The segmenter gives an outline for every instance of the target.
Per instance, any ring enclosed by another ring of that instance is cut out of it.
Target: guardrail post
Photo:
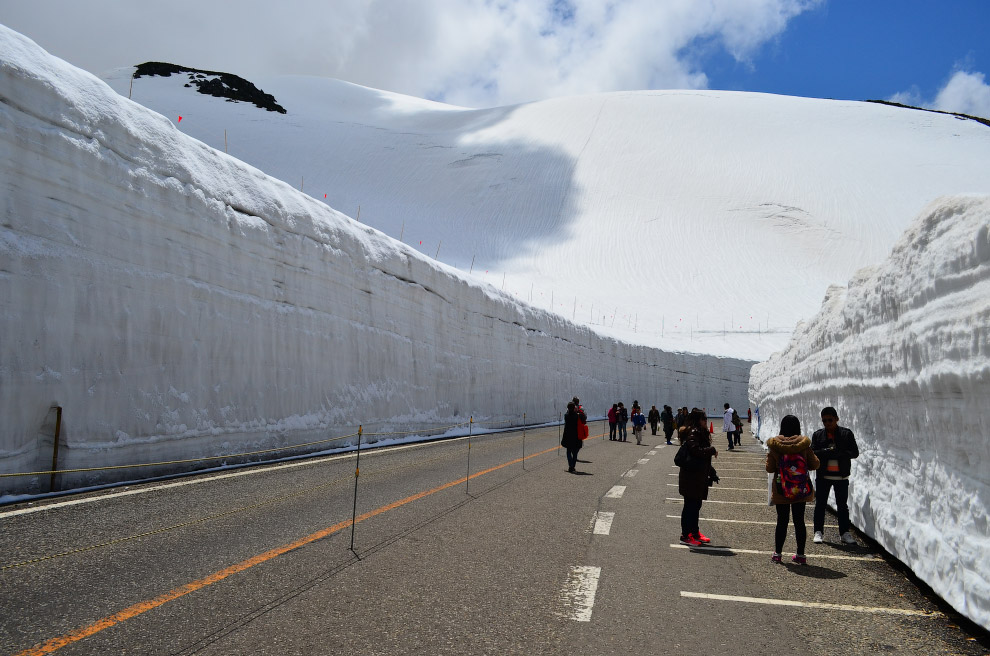
[[[526,414],[524,411],[523,420],[523,425],[522,440],[523,452],[522,461],[523,469],[525,470],[526,449],[525,448],[526,426]]]
[[[466,494],[469,494],[470,472],[470,461],[471,441],[473,429],[473,416],[471,416],[469,422],[469,433],[468,446],[467,465],[466,488]]]
[[[350,550],[354,552],[355,525],[356,523],[356,508],[358,487],[360,454],[363,431],[363,426],[359,424],[357,454],[355,469],[355,479],[354,494],[352,516],[352,524]]]
[[[562,417],[562,413],[558,412],[559,417],[558,430],[558,447],[557,452],[558,458],[560,455],[560,447],[561,433]]]
[[[53,455],[50,480],[49,492],[56,491],[55,485],[58,467],[58,453],[60,438],[60,432],[62,416],[62,406],[54,406],[56,413],[56,421],[54,434]]]

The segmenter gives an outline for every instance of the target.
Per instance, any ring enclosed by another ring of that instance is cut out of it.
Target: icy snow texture
[[[173,119],[183,116],[179,129],[222,151],[226,132],[230,153],[351,216],[409,244],[431,257],[453,265],[493,284],[534,304],[624,341],[660,348],[762,360],[784,347],[795,324],[815,313],[828,286],[846,281],[859,268],[882,260],[916,214],[937,196],[990,191],[990,127],[956,117],[875,104],[736,92],[659,90],[585,95],[482,110],[466,110],[328,79],[286,76],[252,80],[288,110],[282,115],[204,95],[184,86],[187,77],[134,79],[132,99]],[[111,86],[127,97],[132,67],[107,76]]]
[[[28,39],[0,26],[0,181],[4,201],[0,241],[0,418],[0,472],[45,470],[50,466],[50,428],[45,426],[51,403],[64,407],[62,467],[79,467],[220,454],[316,439],[364,423],[416,427],[464,421],[554,417],[575,393],[593,415],[619,399],[707,406],[745,397],[750,361],[667,353],[606,338],[543,310],[533,308],[350,219],[260,171],[181,133],[166,118],[119,96],[98,79],[47,54]],[[24,479],[3,479],[9,491]],[[49,445],[39,444],[39,433],[48,433]]]
[[[854,524],[906,564],[960,612],[990,629],[990,413],[987,403],[990,398],[990,196],[939,198],[913,223],[883,264],[859,271],[846,288],[834,286],[829,291],[818,315],[797,329],[787,349],[752,368],[750,399],[760,408],[762,438],[774,435],[783,415],[797,414],[808,431],[820,427],[819,412],[825,405],[837,407],[841,423],[854,431],[862,454],[853,463],[850,485],[850,511]]]

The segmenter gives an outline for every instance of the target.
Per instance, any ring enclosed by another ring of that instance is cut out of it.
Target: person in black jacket
[[[706,425],[707,417],[705,412],[694,408],[688,416],[687,427],[680,436],[682,447],[689,451],[691,462],[681,467],[678,477],[678,488],[683,499],[680,543],[689,546],[699,546],[709,542],[709,538],[700,532],[699,517],[703,501],[708,498],[708,490],[712,483],[719,480],[716,471],[711,464],[713,456],[717,458],[717,450],[712,446],[710,433]]]
[[[572,401],[567,404],[567,411],[564,416],[564,427],[560,445],[566,449],[566,453],[569,473],[576,473],[576,466],[578,453],[583,444],[579,431],[579,424],[583,417],[584,413],[578,409]]]
[[[814,543],[824,542],[824,523],[830,490],[834,489],[837,510],[840,539],[847,544],[855,544],[855,539],[850,530],[851,526],[848,505],[849,477],[851,470],[851,460],[858,457],[859,451],[853,432],[849,429],[838,425],[838,416],[835,407],[826,407],[820,412],[824,428],[817,430],[812,437],[812,449],[821,462],[816,478],[817,485],[814,514]]]
[[[652,435],[656,435],[659,422],[660,422],[660,413],[657,409],[655,405],[653,405],[648,415],[648,420],[651,426]]]

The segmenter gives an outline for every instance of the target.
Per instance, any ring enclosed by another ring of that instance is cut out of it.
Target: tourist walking
[[[648,420],[651,426],[652,435],[656,435],[659,422],[660,422],[660,413],[657,409],[655,405],[652,405],[650,411],[648,415]]]
[[[775,506],[777,513],[777,521],[775,533],[775,547],[772,557],[773,563],[781,563],[783,546],[786,539],[789,521],[793,518],[796,552],[791,561],[800,565],[806,564],[805,548],[807,537],[807,529],[805,523],[805,505],[816,497],[810,472],[819,468],[820,462],[811,447],[812,440],[801,434],[800,420],[792,415],[787,415],[781,421],[780,434],[767,440],[766,472],[774,475],[771,483],[771,504]]]
[[[609,426],[609,441],[616,441],[617,423],[617,412],[618,404],[614,402],[612,406],[608,411],[607,415]]]
[[[732,421],[734,428],[734,444],[741,447],[741,442],[742,422],[740,417],[737,411],[733,409],[731,421]]]
[[[618,432],[618,441],[627,441],[627,431],[626,427],[629,417],[628,411],[622,402],[618,402],[618,416],[617,414]]]
[[[664,436],[668,445],[672,444],[671,438],[674,430],[674,419],[672,409],[670,405],[664,405],[664,409],[660,416],[663,427]]]
[[[638,402],[634,402],[632,409],[631,418],[633,425],[633,432],[637,445],[642,445],[642,434],[646,423],[646,418],[641,409]]]
[[[812,449],[822,464],[816,475],[817,488],[815,498],[814,521],[814,542],[819,543],[824,541],[824,523],[829,492],[834,489],[840,538],[845,544],[855,544],[855,539],[851,532],[848,504],[849,478],[851,471],[851,460],[857,458],[859,454],[858,447],[852,430],[838,425],[838,415],[835,407],[824,407],[821,412],[821,417],[824,428],[817,430],[812,436]]]
[[[690,546],[698,546],[711,541],[700,532],[699,520],[702,503],[707,498],[710,485],[719,480],[716,471],[711,464],[713,457],[717,457],[717,450],[711,445],[711,435],[706,425],[707,419],[706,413],[695,408],[688,416],[686,428],[680,432],[681,444],[674,461],[679,467],[678,488],[683,500],[680,543]]]
[[[565,447],[569,473],[576,473],[576,466],[578,453],[583,444],[579,431],[579,426],[583,412],[579,412],[573,401],[567,404],[567,411],[564,416],[564,427],[561,442],[561,446]]]
[[[734,433],[735,429],[732,420],[732,415],[734,411],[731,407],[729,403],[724,403],[723,430],[726,433],[728,441],[728,450],[734,450]]]

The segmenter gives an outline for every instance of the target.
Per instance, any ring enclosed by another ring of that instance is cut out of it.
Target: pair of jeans
[[[609,440],[615,440],[616,438],[617,426],[617,422],[609,422]]]
[[[850,530],[849,510],[847,506],[849,485],[848,479],[842,480],[832,480],[817,475],[816,480],[817,487],[815,495],[816,501],[814,512],[814,531],[824,531],[824,527],[827,504],[830,490],[834,488],[840,535]]]
[[[699,521],[703,499],[694,499],[684,498],[681,518],[682,536],[686,536],[700,532]]]
[[[728,441],[728,447],[729,449],[733,449],[733,444],[734,432],[726,432],[727,437]]]
[[[618,421],[618,438],[622,441],[626,441],[627,437],[626,421]]]
[[[578,457],[579,448],[566,448],[566,454],[568,466],[570,470],[575,469]]]
[[[776,504],[777,520],[775,535],[775,553],[781,554],[786,537],[790,516],[792,516],[794,525],[797,546],[796,554],[804,555],[807,536],[807,529],[804,521],[806,502],[797,502],[788,504]]]

